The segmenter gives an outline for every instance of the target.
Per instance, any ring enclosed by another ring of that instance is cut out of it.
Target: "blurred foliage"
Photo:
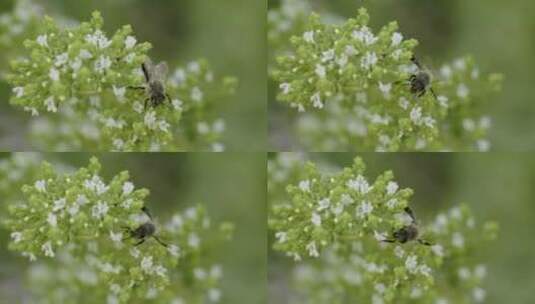
[[[129,169],[132,183],[138,187],[143,187],[151,190],[151,194],[146,202],[154,216],[156,222],[166,227],[166,223],[176,222],[172,216],[177,210],[185,210],[201,202],[214,225],[226,221],[235,223],[234,238],[205,252],[205,261],[215,261],[222,266],[224,276],[220,279],[221,303],[234,303],[244,300],[250,303],[257,303],[258,298],[265,298],[265,228],[263,224],[265,217],[263,201],[265,201],[265,158],[260,154],[134,154],[110,154],[97,154],[102,163],[101,180],[109,180],[118,170]],[[71,259],[61,277],[50,280],[40,277],[55,265],[39,258],[40,264],[31,263],[31,274],[28,278],[21,269],[26,269],[28,262],[7,252],[6,243],[9,236],[5,230],[0,230],[2,247],[0,263],[0,292],[2,299],[8,299],[12,302],[22,298],[25,290],[33,290],[36,295],[46,290],[37,288],[47,286],[48,290],[55,290],[59,281],[68,279],[70,270],[81,269],[79,265]],[[2,171],[2,180],[0,191],[6,199],[2,201],[2,218],[5,218],[7,199],[16,201],[21,199],[21,194],[16,195],[18,189],[6,189],[2,185],[17,181],[22,177],[33,176],[37,172],[31,169],[44,158],[62,171],[71,171],[79,166],[86,164],[90,154],[77,153],[69,154],[36,154],[16,153],[12,159],[3,159],[1,168],[9,168],[9,171]],[[237,184],[242,185],[241,191],[230,191]],[[214,299],[218,297],[218,291],[208,291]],[[244,206],[248,206],[247,217],[243,212]],[[215,234],[207,234],[208,239],[216,238]],[[218,276],[220,270],[215,269],[214,275]],[[228,174],[232,169],[233,174],[230,179]],[[203,275],[196,270],[197,277]],[[61,220],[57,217],[58,226]],[[209,267],[206,272],[212,273]],[[187,222],[186,215],[183,222]]]
[[[257,2],[250,2],[244,5],[238,1],[227,1],[223,3],[208,1],[167,1],[163,0],[150,2],[130,0],[112,1],[95,1],[79,3],[52,0],[38,2],[41,7],[39,14],[45,12],[55,18],[62,17],[59,23],[69,25],[77,24],[72,20],[86,20],[88,15],[95,10],[101,11],[107,22],[102,31],[110,32],[125,24],[131,24],[136,31],[137,41],[150,41],[154,47],[149,56],[157,62],[164,59],[172,66],[189,62],[193,59],[204,58],[211,63],[216,75],[232,75],[244,80],[237,89],[236,94],[225,103],[219,103],[211,110],[226,121],[225,134],[221,140],[227,150],[263,150],[266,141],[265,118],[265,73],[258,73],[258,66],[264,66],[265,58],[265,43],[262,38],[265,8],[265,4]],[[32,145],[25,137],[29,124],[26,116],[8,107],[6,102],[1,106],[0,145],[11,151]],[[0,99],[7,102],[11,93],[10,88],[0,81]],[[209,149],[220,150],[222,146],[218,141],[216,146]],[[3,71],[8,65],[4,58],[1,64]],[[198,126],[194,123],[192,128],[186,132],[195,132]],[[20,39],[8,45],[12,48],[19,44]],[[12,9],[10,4],[6,4],[6,13]],[[62,126],[58,125],[58,131],[62,131]],[[236,45],[244,46],[237,50]]]
[[[420,42],[416,52],[421,62],[437,75],[442,62],[449,61],[460,54],[471,53],[483,70],[498,71],[506,76],[502,93],[487,101],[485,107],[487,113],[492,119],[492,126],[488,132],[488,139],[494,151],[525,151],[535,147],[535,136],[532,131],[535,127],[535,121],[531,118],[535,113],[535,106],[530,100],[529,92],[533,77],[529,72],[535,63],[532,55],[535,45],[532,33],[534,26],[532,11],[535,7],[535,3],[518,0],[507,2],[495,0],[487,1],[477,0],[473,1],[447,0],[430,1],[420,0],[365,0],[361,1],[339,0],[332,1],[311,0],[305,1],[314,12],[334,14],[343,19],[354,17],[359,6],[365,6],[372,16],[370,28],[378,28],[391,20],[397,20],[404,36],[414,38]],[[296,113],[292,113],[275,101],[275,94],[279,89],[272,81],[269,86],[269,112],[270,146],[288,151],[304,148],[296,144],[300,139],[294,134],[295,126],[291,122],[296,119]],[[274,9],[283,1],[269,0],[269,6]],[[335,19],[330,21],[339,22]]]
[[[467,202],[478,224],[480,220],[491,219],[499,223],[500,230],[498,239],[474,252],[473,259],[485,263],[489,272],[482,287],[487,291],[485,303],[502,303],[510,301],[517,303],[530,303],[532,296],[529,290],[535,276],[533,268],[535,262],[531,258],[535,253],[535,247],[528,241],[535,226],[533,199],[535,195],[532,185],[535,180],[535,162],[529,153],[493,153],[487,154],[453,153],[447,154],[405,153],[387,154],[359,153],[367,165],[367,176],[374,177],[387,170],[395,172],[400,188],[409,187],[416,190],[411,199],[411,205],[421,225],[426,226],[432,222],[439,210],[449,209],[460,202]],[[295,290],[291,289],[292,283],[291,269],[296,266],[294,261],[273,251],[269,251],[269,293],[270,303],[287,303],[289,299],[295,299]],[[303,155],[292,153],[271,154],[270,159],[286,159],[286,164],[293,164],[295,160],[310,159],[326,172],[335,172],[352,164],[355,154],[347,153],[311,153]],[[280,192],[280,184],[272,184],[270,179],[268,201],[280,201],[282,197],[271,195]],[[270,234],[269,239],[271,246],[275,241],[274,234]],[[285,177],[295,180],[300,178],[295,175]],[[300,172],[300,166],[293,171]]]

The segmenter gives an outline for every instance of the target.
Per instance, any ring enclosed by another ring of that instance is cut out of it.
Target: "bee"
[[[155,66],[153,64],[151,59],[147,58],[145,62],[141,66],[145,80],[145,86],[134,86],[128,87],[132,89],[145,90],[147,97],[144,101],[144,109],[146,109],[148,105],[155,107],[163,104],[166,100],[169,101],[169,104],[172,104],[171,98],[166,92],[164,84],[166,80],[168,72],[168,66],[166,62],[161,62]]]
[[[399,243],[404,244],[410,241],[414,241],[415,240],[419,243],[426,246],[431,246],[432,244],[425,240],[419,238],[419,229],[413,212],[410,207],[405,207],[404,210],[410,217],[412,221],[410,224],[403,227],[393,232],[391,239],[382,240],[383,242],[394,243]]]
[[[155,239],[158,243],[165,247],[168,247],[168,245],[160,240],[155,234],[156,230],[155,226],[152,222],[152,217],[147,207],[142,207],[142,211],[148,216],[150,220],[142,224],[135,229],[131,229],[130,227],[123,227],[128,235],[123,240],[123,241],[127,239],[133,238],[139,240],[134,246],[138,246],[145,242],[147,238],[151,237]]]
[[[408,81],[410,92],[418,97],[421,97],[429,90],[435,99],[438,99],[431,85],[431,75],[420,63],[415,56],[411,56],[411,61],[415,64],[418,69],[416,72],[409,77]]]

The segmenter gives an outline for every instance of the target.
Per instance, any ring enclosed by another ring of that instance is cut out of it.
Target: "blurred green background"
[[[503,90],[489,105],[488,112],[493,119],[493,123],[489,136],[494,151],[529,151],[535,149],[535,98],[531,95],[533,88],[535,61],[535,1],[517,0],[506,1],[496,0],[365,0],[308,0],[316,12],[329,12],[347,18],[355,16],[360,5],[368,8],[372,27],[375,31],[389,21],[397,20],[404,36],[417,39],[420,43],[416,50],[418,55],[429,69],[439,69],[442,63],[465,54],[472,54],[483,72],[498,72],[505,75]],[[275,86],[271,81],[269,91],[270,145],[274,147],[290,147],[295,138],[287,138],[291,132],[289,122],[293,119],[288,108],[284,107],[275,100]],[[269,7],[277,7],[281,0],[269,0]],[[283,128],[278,134],[271,131]]]
[[[535,225],[535,161],[532,154],[523,153],[363,153],[358,154],[344,153],[307,153],[307,158],[315,162],[331,164],[341,168],[351,165],[355,156],[361,156],[367,165],[366,177],[373,181],[380,173],[392,169],[400,188],[412,188],[415,193],[410,202],[420,222],[424,225],[432,221],[437,214],[459,203],[466,203],[471,207],[477,222],[492,220],[499,222],[500,227],[499,236],[497,240],[484,247],[482,251],[477,253],[477,259],[488,266],[488,275],[483,285],[488,294],[485,303],[533,303],[534,297],[532,287],[535,282],[535,244],[532,239]],[[283,303],[285,285],[293,260],[270,250],[269,257],[270,303]]]
[[[199,203],[206,207],[208,215],[215,225],[225,221],[231,222],[236,225],[233,240],[224,243],[210,258],[223,266],[223,276],[221,288],[223,294],[222,303],[265,303],[266,295],[266,254],[265,171],[266,163],[265,154],[257,153],[172,153],[130,153],[126,154],[116,153],[92,154],[78,153],[69,153],[55,154],[43,154],[44,159],[50,162],[70,165],[76,168],[87,165],[89,158],[94,155],[100,159],[103,168],[102,175],[106,180],[123,170],[128,170],[136,187],[144,187],[150,190],[150,195],[146,201],[152,212],[159,222],[167,221],[175,211],[182,211]],[[7,251],[6,245],[8,237],[7,231],[0,229],[0,303],[18,303],[7,295],[20,297],[24,292],[20,282],[27,260]],[[6,204],[0,198],[0,204]],[[9,153],[0,156],[7,157]]]
[[[149,41],[154,45],[150,53],[155,60],[166,60],[172,68],[200,58],[206,58],[212,66],[216,76],[235,76],[240,80],[237,94],[229,100],[222,101],[222,106],[216,109],[225,119],[227,128],[224,139],[228,151],[264,151],[267,143],[266,88],[266,62],[265,21],[266,5],[264,1],[227,0],[223,1],[201,0],[144,0],[104,0],[82,1],[54,0],[36,0],[32,2],[44,6],[44,13],[54,16],[60,15],[75,20],[84,21],[89,19],[93,10],[101,10],[105,23],[104,29],[109,35],[124,24],[131,24],[138,41]],[[30,145],[23,137],[27,125],[28,113],[13,109],[8,103],[10,91],[7,85],[0,80],[0,150],[13,151],[27,150]],[[14,0],[1,0],[0,5],[0,13],[10,11]],[[6,61],[0,64],[7,65]]]

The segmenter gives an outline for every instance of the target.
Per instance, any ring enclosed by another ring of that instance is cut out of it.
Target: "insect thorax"
[[[165,98],[165,91],[164,87],[161,82],[155,81],[151,81],[149,84],[149,88],[151,99],[155,102],[162,102]]]
[[[418,236],[418,231],[417,227],[413,225],[409,225],[401,228],[393,233],[394,237],[394,238],[401,243],[403,243],[416,239]]]
[[[155,230],[155,226],[150,222],[146,222],[138,227],[136,230],[134,230],[132,234],[137,238],[143,238],[150,235],[154,234]]]

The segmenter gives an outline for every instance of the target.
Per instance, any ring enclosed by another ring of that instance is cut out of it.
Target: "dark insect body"
[[[145,242],[147,238],[151,237],[155,239],[158,243],[165,247],[169,246],[160,240],[155,234],[156,230],[155,226],[152,222],[152,217],[150,213],[146,207],[143,207],[142,210],[150,219],[151,221],[146,222],[142,224],[135,229],[132,229],[128,227],[123,227],[128,234],[128,235],[125,239],[133,238],[139,240],[134,246],[138,246]]]
[[[432,94],[435,99],[438,99],[431,85],[431,76],[428,71],[426,71],[416,58],[416,57],[412,56],[411,61],[418,67],[418,71],[413,74],[409,77],[408,83],[409,83],[410,92],[418,97],[422,97],[428,90]]]
[[[172,103],[171,98],[166,92],[164,84],[165,83],[168,71],[168,67],[166,63],[162,62],[155,66],[153,64],[150,58],[146,58],[148,59],[141,65],[142,69],[145,80],[145,86],[128,87],[134,89],[145,90],[147,97],[144,101],[144,109],[146,110],[147,106],[156,107],[162,104],[167,100],[171,106]]]
[[[407,206],[404,210],[410,217],[412,221],[410,224],[403,227],[393,232],[391,239],[386,239],[382,241],[384,242],[395,243],[399,243],[404,244],[410,241],[414,240],[423,245],[428,246],[433,245],[429,242],[419,238],[419,231],[417,223],[411,208]]]

